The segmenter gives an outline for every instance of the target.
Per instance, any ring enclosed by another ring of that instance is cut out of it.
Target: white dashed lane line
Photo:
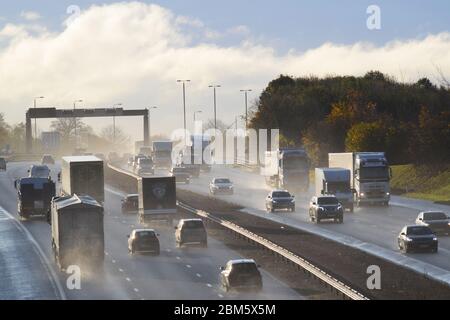
[[[210,288],[214,287],[209,283],[207,283],[206,286]]]
[[[197,273],[196,276],[199,278],[203,277],[200,275],[202,274]]]
[[[188,265],[185,266],[189,269],[193,267],[192,266],[188,264]]]

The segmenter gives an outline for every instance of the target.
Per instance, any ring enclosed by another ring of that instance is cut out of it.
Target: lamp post
[[[34,121],[34,131],[35,139],[37,139],[37,120],[35,116]],[[42,96],[38,96],[40,97],[35,97],[34,100],[34,109],[36,109],[37,105],[37,99],[43,99],[46,97]]]
[[[240,90],[240,92],[244,92],[245,96],[245,128],[247,132],[248,126],[248,93],[252,91],[252,89],[243,89],[245,90]]]
[[[75,138],[75,142],[76,148],[78,144],[77,133],[77,119],[75,114],[76,104],[79,103],[80,103],[84,101],[80,99],[79,100],[75,100],[73,103],[73,108],[74,118],[75,124],[74,122],[75,128],[74,132]]]
[[[122,103],[118,103],[118,104],[113,105],[114,112],[113,119],[113,146],[115,143],[116,138],[115,121],[115,111],[116,107],[124,105]]]
[[[217,129],[217,108],[216,93],[216,89],[221,87],[221,85],[210,85],[209,88],[213,88],[214,98],[214,127],[216,131]]]
[[[149,131],[150,143],[151,141],[151,115],[150,113],[152,109],[156,109],[159,107],[154,106],[152,107],[150,107],[149,110]]]
[[[182,83],[183,97],[183,102],[184,120],[184,129],[185,141],[185,145],[187,145],[187,136],[186,131],[187,133],[186,120],[186,91],[185,87],[186,83],[190,82],[192,80],[177,80],[178,83]]]

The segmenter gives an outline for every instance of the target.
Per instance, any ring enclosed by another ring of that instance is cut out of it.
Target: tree
[[[9,127],[7,123],[5,122],[3,113],[0,113],[0,148],[2,148],[8,141],[8,137]]]
[[[100,137],[107,141],[109,143],[116,149],[125,148],[125,149],[129,149],[131,138],[119,127],[111,125],[108,125],[101,130]]]
[[[62,140],[67,142],[73,138],[75,134],[75,128],[78,135],[82,130],[86,131],[90,131],[89,127],[85,125],[81,119],[75,118],[59,118],[51,122],[51,128],[56,131],[60,133]]]

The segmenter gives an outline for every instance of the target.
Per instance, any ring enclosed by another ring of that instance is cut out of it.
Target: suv
[[[418,216],[416,220],[416,224],[429,227],[431,230],[437,234],[441,234],[450,235],[450,218],[444,212],[434,211],[430,211],[428,212],[421,212]]]
[[[213,178],[209,186],[210,192],[213,195],[221,193],[228,194],[232,195],[234,193],[234,189],[233,184],[228,178]]]
[[[7,163],[5,158],[0,158],[0,171],[6,171],[7,167]]]
[[[426,226],[405,226],[400,233],[398,237],[398,246],[399,250],[405,253],[415,250],[426,250],[437,254],[438,248],[438,240],[436,236],[430,228]]]
[[[176,178],[176,182],[178,183],[182,183],[189,184],[190,182],[190,174],[186,168],[184,167],[173,167],[170,171],[170,176],[172,176]]]
[[[139,253],[152,253],[156,255],[160,255],[160,243],[158,238],[159,234],[158,234],[152,229],[134,229],[128,237],[128,250],[130,254]]]
[[[207,247],[207,234],[202,219],[182,219],[175,228],[176,232],[175,233],[175,237],[178,248],[186,244],[198,244],[204,247]]]
[[[344,210],[343,207],[335,196],[313,196],[310,202],[309,213],[310,219],[312,222],[319,223],[323,220],[332,219],[336,222],[343,223]]]
[[[137,160],[137,164],[135,168],[135,173],[139,175],[143,175],[148,174],[153,175],[154,173],[154,167],[153,162],[151,158],[138,158]]]
[[[54,158],[50,155],[47,154],[42,157],[41,164],[44,165],[49,164],[54,165],[55,163],[55,162]]]
[[[138,201],[139,197],[138,194],[130,194],[121,200],[122,204],[121,205],[123,214],[128,213],[137,213],[139,204]]]
[[[42,178],[50,178],[50,169],[46,166],[48,165],[31,165],[30,169],[28,170],[29,176],[29,177]]]
[[[294,213],[295,209],[295,197],[285,190],[274,190],[270,192],[266,198],[266,208],[267,212],[271,212],[272,213],[276,210],[283,209],[287,209]]]
[[[225,267],[220,267],[221,271],[219,281],[222,287],[225,291],[229,291],[231,289],[252,289],[261,290],[263,286],[261,273],[258,269],[259,267],[253,259],[243,259],[239,260],[231,260],[227,263]]]

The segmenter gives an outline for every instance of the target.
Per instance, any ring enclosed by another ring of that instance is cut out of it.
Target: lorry
[[[154,140],[153,145],[152,155],[155,166],[155,168],[159,168],[168,169],[172,167],[172,151],[173,145],[172,141],[155,141]]]
[[[60,147],[61,135],[59,132],[55,131],[50,131],[48,132],[42,132],[41,136],[42,144],[43,148],[45,152],[49,152],[51,153],[58,152]]]
[[[69,156],[62,158],[61,173],[61,195],[72,195],[76,194],[82,196],[86,195],[90,196],[100,203],[104,203],[104,161],[94,156]]]
[[[56,192],[55,183],[49,178],[27,177],[25,178],[17,179],[14,184],[18,194],[18,215],[23,219],[27,219],[33,216],[46,216],[50,208],[51,201]]]
[[[310,161],[305,150],[301,148],[281,148],[277,150],[265,152],[264,166],[261,168],[261,172],[265,177],[267,185],[277,188],[289,190],[293,192],[299,191],[304,192],[308,190],[309,186],[309,175]]]
[[[139,222],[144,225],[152,222],[165,221],[171,226],[173,222],[174,216],[177,212],[176,199],[176,184],[175,177],[140,177],[138,180],[139,210],[138,208],[139,216]]]
[[[54,257],[57,264],[61,269],[65,269],[70,265],[84,265],[97,267],[102,265],[104,260],[104,208],[94,198],[87,196],[70,195],[62,197],[55,197],[51,204],[51,215],[49,220],[51,227],[52,240],[51,240]]]
[[[390,181],[392,174],[384,152],[352,152],[348,153],[329,153],[329,168],[345,168],[350,170],[351,174],[350,185],[354,194],[354,201],[358,207],[363,203],[380,204],[388,207],[390,199]]]
[[[315,196],[334,195],[342,205],[344,209],[349,209],[352,213],[354,210],[354,203],[353,194],[350,182],[351,178],[351,174],[350,170],[343,168],[315,168]]]

